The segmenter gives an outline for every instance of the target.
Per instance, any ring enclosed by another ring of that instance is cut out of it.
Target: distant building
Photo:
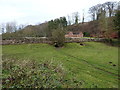
[[[83,33],[81,32],[69,32],[64,36],[69,38],[74,37],[81,37],[79,38],[83,37]]]

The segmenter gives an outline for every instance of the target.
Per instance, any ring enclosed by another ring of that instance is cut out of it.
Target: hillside
[[[114,17],[110,17],[106,18],[106,19],[102,21],[103,20],[96,20],[88,22],[81,23],[77,24],[71,25],[67,27],[67,31],[71,31],[76,32],[77,31],[85,33],[84,34],[84,36],[94,36],[92,37],[96,36],[100,36],[100,35],[104,37],[104,35],[108,34],[111,36],[109,37],[116,38],[118,36],[117,33],[116,29],[115,31],[114,29],[114,25],[113,21]],[[106,21],[106,25],[105,23]]]
[[[0,23],[0,41],[1,53],[0,51],[2,67],[1,79],[2,89],[9,88],[39,88],[37,89],[46,88],[51,88],[55,89],[60,88],[71,88],[76,89],[78,88],[93,89],[97,90],[97,88],[102,88],[100,89],[108,88],[117,90],[119,87],[120,76],[119,71],[119,67],[120,67],[118,58],[120,53],[118,53],[120,46],[120,1],[110,1],[104,0],[104,4],[102,0],[101,0],[101,4],[98,0],[93,0],[95,3],[88,3],[89,0],[83,1],[79,0],[77,1],[73,0],[64,1],[60,0],[46,1],[42,2],[42,0],[27,0],[29,1],[23,0],[19,0],[20,2],[13,0],[8,0],[11,2],[6,1],[0,4],[4,7],[2,11],[7,11],[7,14],[1,13],[2,17]],[[74,11],[78,9],[80,11]],[[13,17],[14,21],[11,21]]]
[[[79,24],[67,25],[65,31],[66,29],[66,32],[70,31],[75,32],[83,32],[85,38],[86,37],[91,37],[89,36],[96,37],[109,37],[116,38],[118,37],[117,32],[118,31],[114,30],[114,26],[113,21],[114,17],[109,17],[102,21],[103,20],[96,20],[88,22],[80,23]],[[38,25],[29,25],[24,28],[21,30],[19,30],[15,32],[9,33],[5,33],[1,36],[3,36],[3,39],[15,38],[20,37],[48,37],[52,32],[51,28],[50,30],[49,27],[49,22],[45,22],[47,23],[43,23]],[[105,23],[106,21],[106,25]]]
[[[78,43],[66,43],[64,47],[62,48],[56,48],[50,45],[46,44],[33,44],[13,45],[5,45],[1,48],[3,48],[3,72],[2,80],[3,82],[3,87],[10,88],[14,87],[23,88],[29,87],[33,88],[37,87],[38,88],[44,87],[45,88],[54,88],[52,87],[61,88],[118,88],[118,48],[116,47],[107,46],[106,44],[95,42],[85,42],[83,46]]]

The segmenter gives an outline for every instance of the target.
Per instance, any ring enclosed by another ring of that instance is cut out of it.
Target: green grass
[[[10,58],[12,58],[22,60],[33,60],[39,63],[46,61],[53,60],[54,62],[58,62],[62,63],[63,66],[67,73],[65,77],[65,78],[69,80],[69,79],[74,80],[74,79],[82,82],[82,84],[80,85],[78,85],[78,87],[85,88],[117,88],[118,86],[118,76],[117,78],[118,72],[118,49],[117,47],[107,46],[106,44],[95,42],[86,42],[83,44],[85,44],[84,46],[80,46],[79,43],[66,43],[64,47],[62,48],[56,48],[50,45],[46,44],[33,44],[15,45],[6,45],[2,46],[2,51],[3,57]],[[74,85],[75,82],[70,83],[70,82],[67,83],[74,84],[69,86],[71,87],[76,87]],[[6,72],[2,74],[4,76],[9,73]],[[113,66],[114,63],[117,66]],[[111,64],[108,62],[112,62]],[[66,87],[65,85],[64,87]]]

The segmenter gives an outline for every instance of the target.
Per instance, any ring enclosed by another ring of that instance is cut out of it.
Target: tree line
[[[82,29],[86,28],[86,27],[85,25],[82,25],[84,23],[85,19],[85,15],[83,12],[83,18],[82,16],[81,22],[80,21],[80,16],[79,12],[76,12],[72,13],[72,18],[69,14],[68,17],[61,17],[44,23],[37,25],[27,25],[29,26],[21,25],[17,26],[16,22],[9,22],[5,24],[1,24],[1,28],[0,28],[3,34],[3,39],[5,35],[5,37],[50,37],[54,36],[53,33],[54,32],[56,32],[56,30],[63,30],[64,32],[64,33],[68,30],[68,26],[75,25],[80,25],[78,24],[81,23],[81,25],[81,26],[85,26],[85,27],[82,27]],[[120,6],[120,2],[106,2],[102,4],[98,4],[89,8],[89,11],[88,11],[91,16],[91,20],[93,21],[97,21],[94,23],[92,23],[93,25],[92,29],[94,29],[94,31],[98,31],[96,30],[99,29],[101,31],[118,30],[119,30],[119,16]],[[83,30],[83,32],[87,32],[85,31]],[[98,26],[100,27],[97,28],[97,26]],[[91,23],[90,25],[92,26]],[[109,17],[111,18],[108,18]]]
[[[111,17],[115,15],[115,11],[118,10],[119,6],[120,8],[119,3],[119,2],[106,2],[102,4],[98,4],[89,8],[89,13],[91,16],[92,20],[99,20],[100,19],[102,15],[109,17]]]

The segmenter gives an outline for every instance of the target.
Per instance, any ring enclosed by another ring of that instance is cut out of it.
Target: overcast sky
[[[58,18],[62,16],[67,16],[69,13],[69,15],[74,12],[79,12],[81,17],[82,17],[83,9],[84,9],[85,14],[86,12],[85,17],[88,21],[89,19],[89,15],[87,14],[89,7],[90,7],[97,4],[101,3],[101,4],[107,1],[111,1],[109,0],[0,0],[0,23],[4,23],[12,21],[16,21],[19,24],[33,24],[42,23],[46,21],[48,21],[52,19]],[[120,1],[118,0],[111,0],[114,1]]]

